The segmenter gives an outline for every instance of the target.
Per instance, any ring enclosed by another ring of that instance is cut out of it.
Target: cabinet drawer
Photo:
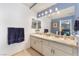
[[[30,36],[30,39],[38,39],[36,37]]]
[[[51,42],[49,43],[50,47],[54,47],[63,51],[68,53],[72,54],[73,50],[73,48],[69,46],[59,43],[53,42]]]
[[[42,39],[38,38],[36,38],[38,42],[42,42]]]

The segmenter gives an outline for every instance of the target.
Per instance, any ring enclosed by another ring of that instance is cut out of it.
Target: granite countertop
[[[36,37],[41,38],[47,40],[53,41],[64,44],[74,47],[78,47],[77,44],[76,40],[71,37],[72,38],[68,37],[64,37],[60,36],[51,35],[39,34],[34,34],[36,33],[30,35]]]

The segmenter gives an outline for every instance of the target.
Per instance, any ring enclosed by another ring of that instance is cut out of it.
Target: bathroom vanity
[[[72,37],[68,36],[70,37],[64,36],[60,36],[47,34],[41,33],[43,34],[32,34],[30,35],[30,39],[31,43],[30,43],[32,48],[34,49],[43,55],[48,56],[73,56],[77,55],[75,56],[79,55],[78,50],[79,50],[79,46],[77,44],[77,40],[76,42],[75,37]]]

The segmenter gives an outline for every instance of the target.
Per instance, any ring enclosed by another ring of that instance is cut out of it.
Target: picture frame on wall
[[[54,22],[52,26],[54,27],[52,28],[57,28],[58,27],[58,23],[56,22],[55,23]]]

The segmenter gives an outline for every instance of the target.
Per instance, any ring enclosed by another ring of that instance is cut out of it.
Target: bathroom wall
[[[1,5],[0,3],[0,55],[11,55],[15,54],[15,53],[20,51],[26,48],[29,48],[30,46],[29,36],[31,31],[32,31],[31,28],[31,20],[33,16],[34,18],[34,15],[30,9],[29,11],[29,8],[23,4],[21,4],[17,3],[19,4],[13,3],[14,4],[10,3],[11,4],[6,3],[2,3]],[[16,43],[14,44],[8,45],[8,34],[7,36],[8,32],[7,31],[8,27],[23,27],[25,30],[25,41],[20,43]]]

